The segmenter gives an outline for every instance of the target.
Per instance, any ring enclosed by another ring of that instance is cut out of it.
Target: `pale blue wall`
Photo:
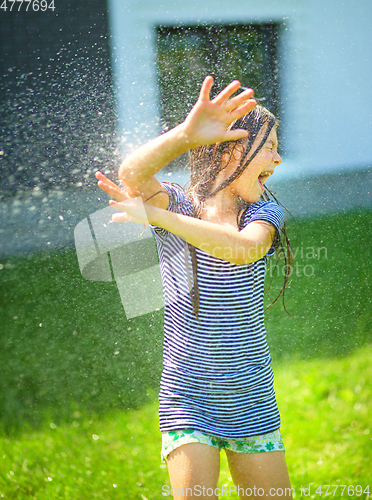
[[[301,178],[316,174],[328,174],[343,170],[367,168],[372,162],[372,103],[370,98],[372,75],[372,0],[345,3],[335,0],[278,0],[254,2],[249,0],[232,3],[216,0],[172,0],[160,2],[141,0],[133,1],[109,0],[109,15],[112,37],[113,68],[117,92],[117,105],[120,118],[119,125],[122,135],[127,138],[127,150],[158,134],[158,98],[156,82],[155,37],[154,25],[163,24],[169,25],[207,23],[221,23],[284,22],[280,45],[282,116],[282,131],[285,153],[283,164],[276,174],[277,180],[288,178]]]

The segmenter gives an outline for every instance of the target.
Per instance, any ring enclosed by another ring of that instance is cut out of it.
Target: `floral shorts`
[[[198,430],[186,429],[182,429],[162,433],[162,445],[161,458],[163,462],[172,451],[182,445],[190,443],[200,443],[209,445],[217,448],[220,450],[223,448],[234,452],[245,453],[259,453],[271,451],[285,451],[281,434],[279,429],[273,432],[258,436],[236,439],[222,438],[212,436]]]

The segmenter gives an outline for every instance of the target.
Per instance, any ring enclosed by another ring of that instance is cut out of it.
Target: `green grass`
[[[25,420],[35,425],[41,422],[45,411],[52,411],[57,421],[68,417],[77,405],[91,411],[103,412],[112,407],[124,409],[137,407],[147,401],[146,388],[157,389],[161,372],[162,326],[162,311],[129,320],[126,319],[117,288],[115,283],[93,282],[84,280],[80,274],[75,250],[68,249],[57,253],[31,255],[27,257],[14,257],[2,262],[4,268],[0,271],[1,317],[0,349],[3,355],[0,365],[0,408],[1,420],[11,427],[22,425]]]
[[[274,359],[291,358],[297,354],[303,359],[312,357],[323,358],[347,354],[372,340],[372,240],[371,236],[372,212],[359,211],[300,221],[297,232],[293,224],[290,229],[292,236],[291,241],[295,248],[295,266],[290,285],[285,294],[286,306],[289,312],[294,318],[284,312],[280,299],[266,314],[266,325],[269,343]],[[281,271],[275,270],[275,259],[271,259],[268,278],[273,275],[272,287],[269,291],[266,302],[268,307],[282,285],[283,278],[279,276]]]
[[[139,499],[160,500],[162,496],[162,487],[169,484],[166,468],[160,461],[160,433],[158,429],[157,406],[156,401],[136,410],[125,411],[114,410],[104,416],[86,416],[77,410],[72,416],[72,423],[58,425],[47,421],[37,430],[28,429],[15,436],[1,436],[0,443],[2,464],[0,478],[0,495],[10,499],[89,499],[94,498],[135,500]],[[282,430],[292,485],[299,498],[301,486],[311,488],[311,498],[319,498],[315,491],[319,485],[352,485],[371,486],[372,436],[370,417],[372,410],[372,346],[368,345],[346,357],[337,359],[283,362],[274,367],[276,391],[283,421]],[[224,453],[221,453],[222,467],[219,486],[232,485]],[[349,498],[339,490],[333,498]]]
[[[161,499],[161,485],[168,484],[167,471],[160,465],[160,434],[158,429],[156,396],[161,370],[162,333],[162,311],[127,321],[115,283],[89,282],[81,277],[75,252],[68,249],[62,251],[0,260],[1,327],[0,340],[0,443],[1,449],[0,498],[71,499],[100,498]],[[286,298],[289,317],[277,302],[266,314],[266,324],[276,380],[276,389],[283,422],[282,428],[292,482],[299,498],[301,485],[311,485],[313,496],[316,486],[323,484],[367,485],[371,478],[371,436],[370,432],[372,318],[371,239],[372,211],[358,211],[302,221],[298,223],[297,264]],[[275,275],[266,305],[281,287],[281,278]],[[223,453],[221,483],[231,484]]]

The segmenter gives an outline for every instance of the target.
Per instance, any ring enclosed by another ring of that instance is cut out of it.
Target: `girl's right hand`
[[[242,117],[253,109],[256,105],[256,101],[253,99],[254,91],[250,89],[245,91],[234,97],[230,98],[241,86],[239,81],[232,82],[212,100],[210,100],[210,94],[213,84],[213,77],[208,75],[203,82],[198,100],[182,125],[183,130],[191,149],[203,145],[208,145],[233,140],[238,140],[248,136],[248,132],[243,129],[227,130],[232,122]]]
[[[94,174],[98,181],[97,185],[110,196],[119,202],[125,201],[131,197],[117,185],[109,179],[103,174],[98,171]]]

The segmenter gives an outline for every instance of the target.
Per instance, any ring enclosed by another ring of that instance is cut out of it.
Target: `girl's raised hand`
[[[233,140],[237,140],[248,136],[248,132],[243,129],[227,130],[232,122],[242,117],[253,109],[256,105],[256,101],[253,99],[254,91],[250,89],[245,91],[234,97],[231,96],[241,87],[239,80],[232,82],[211,101],[210,94],[213,84],[213,77],[207,76],[203,82],[198,100],[183,124],[184,132],[192,148],[202,145],[206,145]]]
[[[97,185],[111,197],[120,202],[126,200],[130,198],[130,196],[117,185],[110,180],[103,174],[98,171],[94,174],[98,181]]]

